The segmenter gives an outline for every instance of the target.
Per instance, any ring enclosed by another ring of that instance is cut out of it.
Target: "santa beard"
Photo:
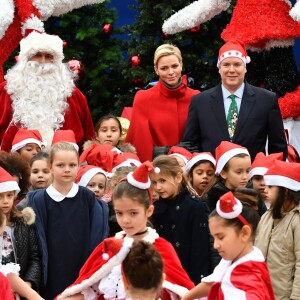
[[[47,145],[51,146],[54,131],[58,129],[63,125],[65,112],[68,106],[67,102],[67,98],[71,96],[74,87],[74,83],[72,79],[72,74],[63,63],[41,63],[35,61],[19,62],[6,74],[7,86],[7,91],[11,98],[13,110],[12,122],[28,129],[38,129]]]

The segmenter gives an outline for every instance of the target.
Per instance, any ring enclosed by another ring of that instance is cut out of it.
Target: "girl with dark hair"
[[[166,277],[163,283],[163,289],[156,299],[160,298],[164,300],[178,299],[194,286],[193,282],[189,278],[182,266],[172,245],[164,239],[160,237],[155,230],[147,226],[148,219],[153,213],[154,208],[152,203],[148,173],[154,169],[150,162],[146,162],[132,172],[131,172],[116,185],[113,191],[112,200],[116,214],[117,222],[123,230],[115,235],[115,238],[127,245],[128,238],[135,240],[142,240],[153,245],[163,258],[164,266],[164,270]],[[121,266],[123,259],[117,255],[112,255],[112,251],[107,250],[107,243],[113,238],[109,238],[99,245],[91,255],[81,269],[78,277],[75,282],[60,295],[56,299],[78,300],[82,299],[109,300],[116,299],[123,300],[130,299],[126,294],[125,288],[122,282],[122,270]]]
[[[300,215],[299,213],[300,209],[299,205],[300,201],[300,164],[296,163],[292,163],[276,160],[265,174],[264,179],[266,186],[268,200],[271,206],[270,208],[262,217],[258,227],[258,232],[255,240],[255,244],[262,252],[265,256],[270,273],[276,300],[293,299],[300,299],[300,271],[299,267],[300,263]]]
[[[11,284],[12,290],[19,295],[31,300],[36,299],[42,299],[35,290],[39,288],[41,277],[41,264],[39,254],[38,241],[34,225],[35,217],[33,210],[29,207],[20,212],[14,205],[14,200],[17,194],[20,190],[18,184],[10,174],[0,167],[0,271],[7,277]]]
[[[241,191],[235,194],[229,192],[220,197],[217,203],[216,208],[209,216],[209,228],[215,240],[214,247],[219,253],[222,259],[212,274],[202,279],[201,283],[185,295],[181,300],[190,300],[208,296],[208,300],[221,300],[225,299],[238,300],[254,299],[275,300],[268,269],[263,255],[259,249],[253,246],[254,239],[259,220],[259,216],[257,212],[257,198],[249,193],[245,194]]]
[[[122,277],[126,294],[133,300],[143,299],[144,300],[155,300],[159,289],[161,288],[164,278],[164,272],[163,274],[164,265],[162,257],[154,246],[142,240],[138,241],[134,241],[132,247],[124,260],[122,264]]]

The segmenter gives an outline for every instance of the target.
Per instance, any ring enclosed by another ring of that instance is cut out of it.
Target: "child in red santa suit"
[[[182,267],[174,249],[171,244],[159,236],[154,229],[147,227],[147,223],[148,219],[153,213],[154,208],[152,204],[150,189],[150,180],[147,174],[155,168],[147,161],[118,183],[113,192],[113,201],[118,223],[123,230],[116,234],[115,238],[120,239],[124,239],[124,248],[129,247],[126,239],[131,238],[134,240],[142,240],[154,245],[163,258],[166,277],[163,283],[163,288],[158,298],[163,300],[178,299],[194,286],[193,282],[189,278],[187,274]],[[126,294],[122,280],[121,265],[124,256],[107,254],[106,245],[105,240],[96,248],[80,271],[79,276],[75,282],[61,294],[56,299],[124,299],[129,299]]]
[[[275,299],[268,270],[262,252],[257,248],[253,246],[255,233],[259,220],[259,214],[253,209],[258,206],[256,199],[251,196],[241,193],[236,193],[228,192],[222,196],[217,203],[216,209],[210,214],[209,221],[209,228],[215,240],[214,247],[219,253],[222,259],[212,274],[202,279],[202,282],[183,297],[182,300],[189,300],[196,299],[200,297],[208,296],[208,300],[222,300],[226,299],[235,300],[258,299],[273,300]]]

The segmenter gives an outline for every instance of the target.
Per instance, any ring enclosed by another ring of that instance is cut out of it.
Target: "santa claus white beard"
[[[13,113],[12,122],[17,123],[28,129],[38,129],[47,145],[51,146],[54,131],[60,128],[64,122],[64,115],[68,105],[66,100],[72,93],[74,86],[71,73],[62,63],[59,65],[52,63],[41,63],[34,61],[30,61],[25,63],[17,65],[9,71],[6,77],[7,83],[7,91],[10,96],[12,101]]]

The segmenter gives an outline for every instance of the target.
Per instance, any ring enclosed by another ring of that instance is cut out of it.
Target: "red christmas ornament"
[[[169,35],[167,33],[164,33],[162,34],[163,38],[164,39],[166,40],[169,39]]]
[[[108,24],[104,24],[102,28],[104,35],[108,36],[112,33],[113,29],[113,28],[112,24],[106,23]]]
[[[131,66],[131,67],[135,67],[140,66],[141,62],[141,59],[139,55],[135,55],[131,57],[129,61]]]
[[[144,83],[142,78],[137,78],[133,80],[133,84],[137,87],[141,87],[145,84]]]
[[[68,46],[68,42],[67,41],[63,41],[63,47],[67,47]]]
[[[189,30],[191,33],[199,32],[200,30],[200,25],[198,25],[194,27]]]
[[[74,76],[74,79],[77,80],[79,79],[82,74],[84,67],[83,69],[83,65],[80,60],[74,59],[70,60],[69,59],[68,63],[67,63]]]

